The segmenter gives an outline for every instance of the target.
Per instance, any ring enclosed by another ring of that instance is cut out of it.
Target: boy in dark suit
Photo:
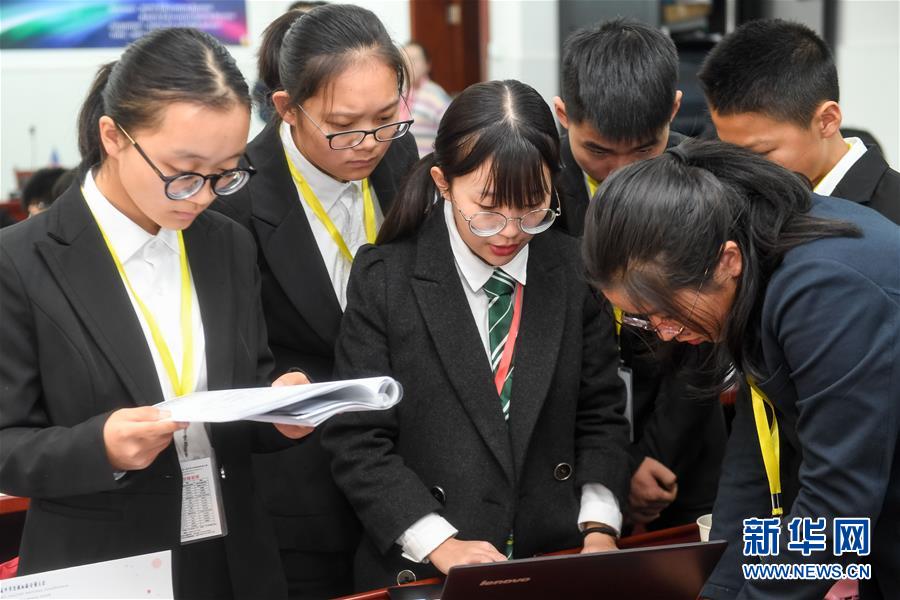
[[[638,160],[658,156],[668,147],[680,143],[685,137],[668,129],[680,106],[682,92],[676,89],[678,74],[678,55],[673,41],[657,29],[632,20],[617,19],[575,32],[566,40],[561,71],[561,95],[554,99],[555,114],[566,133],[562,138],[563,186],[560,195],[562,212],[555,225],[574,235],[581,236],[587,206],[597,187],[614,170]]]
[[[678,54],[671,39],[655,28],[630,20],[617,19],[575,32],[566,42],[562,70],[562,95],[554,99],[555,114],[568,133],[561,138],[562,173],[559,193],[561,213],[555,225],[575,236],[582,236],[585,212],[600,183],[618,168],[642,159],[654,157],[685,139],[683,135],[670,131],[670,124],[679,109],[682,92],[676,89],[678,74]],[[677,348],[657,342],[654,335],[624,327],[619,334],[623,378],[632,380],[633,465],[629,513],[631,520],[657,529],[689,522],[712,510],[726,436],[723,413],[715,397],[696,399],[688,393],[686,383],[677,376],[680,365],[702,361],[706,348]]]
[[[890,169],[882,156],[857,138],[844,138],[840,131],[842,120],[837,72],[831,52],[825,42],[805,25],[776,19],[766,19],[746,23],[724,38],[709,54],[699,74],[714,123],[720,139],[748,148],[791,170],[804,175],[819,194],[846,198],[869,207],[900,224],[900,173]]]

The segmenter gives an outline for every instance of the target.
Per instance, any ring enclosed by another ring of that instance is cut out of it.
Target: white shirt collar
[[[341,182],[324,172],[308,160],[298,149],[291,134],[291,127],[287,122],[282,122],[280,128],[280,135],[283,146],[286,150],[290,159],[298,169],[327,213],[333,205],[347,188],[354,187],[356,191],[361,193],[361,181]]]
[[[84,196],[88,206],[114,249],[120,261],[124,264],[153,239],[159,239],[172,251],[179,255],[178,235],[176,231],[163,228],[155,236],[150,234],[117,209],[103,194],[97,186],[91,171],[88,170],[83,183]]]
[[[819,183],[815,188],[814,192],[821,195],[830,196],[843,178],[852,167],[866,151],[867,149],[861,139],[854,137],[844,139],[850,148],[840,160]]]
[[[458,270],[473,293],[480,291],[493,274],[494,267],[486,263],[474,253],[466,244],[459,233],[454,217],[452,204],[448,201],[439,199],[444,205],[444,215],[449,233],[450,244]],[[500,267],[504,272],[523,285],[526,285],[527,266],[529,246],[526,244],[510,262]]]

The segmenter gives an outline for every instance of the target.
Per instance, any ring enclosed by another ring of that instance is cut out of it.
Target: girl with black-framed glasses
[[[191,28],[155,29],[129,46],[118,60],[100,68],[79,116],[80,171],[74,182],[46,212],[6,231],[0,239],[0,299],[4,320],[0,334],[0,490],[32,499],[20,546],[19,571],[22,575],[167,550],[171,553],[176,598],[284,598],[288,593],[278,561],[275,533],[252,489],[250,455],[293,445],[270,426],[245,423],[214,424],[172,422],[154,404],[195,391],[267,385],[272,364],[259,297],[259,278],[253,242],[244,230],[222,215],[204,212],[217,193],[232,193],[245,184],[252,171],[239,165],[249,131],[250,101],[247,85],[229,52],[211,36]],[[285,436],[302,437],[310,432],[306,427],[278,427]],[[279,383],[303,383],[306,377],[291,373]]]
[[[347,4],[327,4],[305,12],[290,11],[267,27],[259,54],[259,75],[271,91],[268,101],[274,108],[271,122],[248,146],[247,156],[258,172],[242,190],[220,198],[212,207],[230,216],[250,230],[259,247],[263,302],[277,373],[297,366],[319,382],[332,378],[335,342],[346,301],[347,284],[353,259],[361,246],[374,241],[401,181],[418,157],[414,141],[408,132],[410,122],[402,117],[408,83],[405,61],[377,16],[369,10]],[[360,529],[352,510],[333,482],[325,453],[316,433],[299,446],[282,454],[260,457],[256,462],[257,480],[267,506],[279,526],[282,559],[293,597],[336,597],[353,590],[351,567]],[[281,476],[285,469],[296,474],[301,486]]]

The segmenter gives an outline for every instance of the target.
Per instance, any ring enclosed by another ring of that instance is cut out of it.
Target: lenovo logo
[[[482,586],[509,585],[509,584],[526,583],[531,581],[531,577],[522,577],[520,578],[507,579],[497,580],[482,580],[479,585]]]

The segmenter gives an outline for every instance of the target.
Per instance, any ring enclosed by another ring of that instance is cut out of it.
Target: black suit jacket
[[[399,571],[410,568],[419,578],[437,575],[435,567],[403,559],[395,540],[419,518],[437,511],[459,530],[459,539],[487,541],[502,549],[510,531],[514,531],[516,557],[577,546],[582,542],[577,527],[581,485],[590,482],[604,483],[623,504],[628,488],[627,426],[623,416],[623,387],[616,373],[617,359],[611,310],[584,283],[576,240],[554,231],[537,235],[530,244],[521,328],[516,347],[509,423],[503,419],[490,368],[457,271],[442,210],[435,210],[416,238],[381,246],[366,246],[353,265],[348,305],[337,347],[337,373],[344,378],[392,374],[404,387],[404,399],[392,410],[341,415],[324,426],[323,441],[332,452],[334,477],[357,511],[367,534],[357,554],[356,584],[363,589],[395,583]],[[555,469],[567,464],[570,477],[555,477]]]
[[[833,581],[745,581],[740,563],[871,563],[873,579],[860,581],[860,598],[900,598],[900,408],[898,397],[900,383],[900,229],[874,212],[838,199],[814,196],[814,216],[851,222],[863,229],[864,238],[831,238],[814,241],[789,251],[767,285],[759,324],[766,378],[757,384],[774,405],[780,434],[780,461],[784,512],[778,557],[742,557],[742,519],[771,517],[768,485],[750,403],[739,397],[713,517],[712,539],[727,539],[729,546],[701,595],[713,598],[822,598]],[[871,556],[833,555],[832,520],[835,516],[871,518]],[[794,517],[826,517],[827,551],[805,556],[787,550],[787,524]]]
[[[895,223],[900,224],[900,173],[890,168],[880,153],[870,147],[854,164],[841,180],[833,191],[832,196],[852,200],[876,210]]]
[[[709,349],[688,347],[683,344],[663,344],[652,334],[648,334],[625,327],[620,337],[620,349],[624,365],[633,371],[633,397],[634,443],[631,447],[634,469],[648,456],[661,462],[673,471],[678,479],[679,492],[676,499],[651,526],[657,528],[692,522],[699,516],[710,512],[714,502],[727,435],[723,411],[716,397],[699,397],[688,390],[687,385],[678,375],[682,367],[702,363]],[[568,137],[561,138],[561,159],[563,166],[560,189],[561,216],[553,226],[575,236],[581,236],[590,199],[585,182],[584,172],[574,159]],[[667,148],[675,146],[687,138],[676,132],[670,132]]]
[[[258,172],[245,187],[236,194],[219,198],[212,207],[235,219],[252,233],[259,248],[258,263],[262,278],[261,294],[271,348],[276,360],[275,374],[280,374],[292,367],[302,368],[315,381],[332,379],[335,344],[342,316],[342,312],[312,231],[289,171],[279,134],[280,120],[269,124],[248,146],[246,153]],[[358,525],[352,511],[331,479],[327,456],[321,447],[318,432],[314,432],[296,447],[281,453],[255,457],[255,467],[263,501],[274,519],[281,547],[332,552],[354,548],[358,539]],[[403,177],[417,159],[416,143],[410,135],[394,141],[370,178],[383,212],[387,213]]]
[[[180,548],[181,474],[175,449],[171,444],[149,467],[115,479],[105,451],[102,428],[112,410],[154,404],[163,400],[153,360],[137,317],[98,228],[77,186],[72,186],[47,212],[3,232],[0,242],[0,293],[4,321],[0,333],[0,480],[4,492],[32,498],[20,547],[20,574],[26,574],[172,548],[176,562]],[[201,214],[183,234],[200,306],[206,340],[208,389],[264,385],[272,366],[258,295],[259,279],[251,236],[220,214]],[[273,531],[252,491],[250,456],[260,426],[236,423],[211,426],[211,440],[226,475],[221,481],[229,533],[224,540],[235,595],[246,598],[286,596]]]

